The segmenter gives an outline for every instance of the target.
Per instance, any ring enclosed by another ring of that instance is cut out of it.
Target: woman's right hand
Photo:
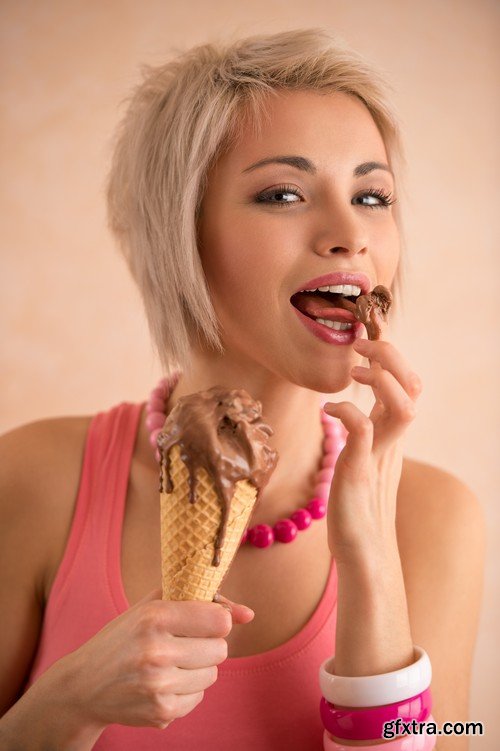
[[[185,716],[202,701],[205,689],[214,684],[218,676],[217,666],[227,658],[228,650],[225,638],[230,633],[233,623],[249,623],[253,618],[253,612],[220,596],[219,602],[183,601],[161,601],[161,589],[155,589],[124,613],[111,621],[88,641],[64,658],[76,692],[80,715],[93,725],[103,727],[113,723],[134,726],[148,726],[163,729],[176,719]],[[231,613],[221,603],[231,605]]]

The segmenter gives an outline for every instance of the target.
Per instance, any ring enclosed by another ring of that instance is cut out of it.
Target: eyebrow
[[[317,167],[306,157],[292,155],[294,156],[274,156],[263,159],[251,165],[243,170],[241,174],[249,172],[261,167],[274,163],[287,165],[314,175],[317,174]],[[375,161],[369,161],[358,165],[353,172],[353,177],[360,177],[378,169],[384,170],[393,175],[392,171],[389,166],[383,163]]]

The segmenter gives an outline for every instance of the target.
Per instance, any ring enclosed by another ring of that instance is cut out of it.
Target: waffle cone
[[[220,555],[220,566],[212,566],[215,539],[221,520],[221,508],[212,479],[203,467],[197,470],[195,488],[195,503],[191,504],[189,498],[189,471],[180,456],[180,448],[176,443],[170,450],[170,474],[173,486],[172,493],[160,492],[161,519],[162,600],[195,600],[212,601],[236,553],[256,501],[257,489],[247,480],[238,481],[235,486],[235,493],[231,502],[225,537]]]

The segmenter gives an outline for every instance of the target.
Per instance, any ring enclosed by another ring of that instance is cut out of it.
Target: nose
[[[321,255],[329,255],[333,253],[342,253],[352,256],[359,254],[365,255],[368,251],[368,232],[362,219],[355,214],[354,207],[350,206],[341,208],[337,206],[334,211],[329,210],[328,225],[317,244],[317,252]]]

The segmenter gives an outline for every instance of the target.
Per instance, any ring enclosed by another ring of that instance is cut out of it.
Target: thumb
[[[232,616],[233,623],[242,624],[249,623],[255,617],[255,612],[251,609],[244,605],[236,603],[217,592],[213,598],[213,602],[218,603],[229,610]]]

